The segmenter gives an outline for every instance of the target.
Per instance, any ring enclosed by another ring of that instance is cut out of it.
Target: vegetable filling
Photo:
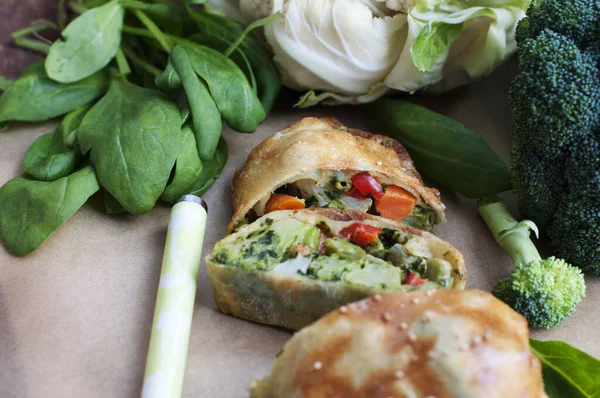
[[[267,218],[258,230],[238,237],[234,242],[217,243],[212,260],[220,264],[260,271],[266,271],[281,274],[298,275],[323,281],[337,281],[379,289],[397,289],[404,286],[451,287],[453,283],[453,272],[451,264],[446,260],[434,257],[429,250],[418,237],[388,228],[380,228],[367,224],[355,222],[348,225],[334,233],[324,220],[316,226],[292,219],[276,220]]]
[[[307,178],[282,186],[270,197],[265,206],[265,213],[280,210],[288,210],[317,207],[324,208],[333,208],[343,210],[356,210],[367,213],[378,215],[419,229],[430,230],[435,222],[436,215],[433,209],[417,204],[417,198],[406,190],[398,186],[381,184],[376,178],[366,172],[360,172],[350,176],[344,172],[334,172],[327,180],[322,182]]]

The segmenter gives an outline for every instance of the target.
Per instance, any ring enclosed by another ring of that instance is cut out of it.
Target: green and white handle
[[[186,195],[172,208],[165,247],[148,352],[142,394],[142,398],[177,398],[181,396],[196,290],[196,284],[200,263],[207,218],[207,204],[200,198],[193,195]]]

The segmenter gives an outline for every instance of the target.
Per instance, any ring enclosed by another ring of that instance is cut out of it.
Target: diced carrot
[[[291,195],[274,193],[269,199],[266,204],[265,211],[267,213],[278,210],[287,210],[302,209],[306,207],[304,201]]]
[[[416,202],[416,198],[412,194],[400,187],[394,185],[390,185],[385,188],[385,192],[382,198],[375,201],[375,207],[380,216],[397,221],[400,221],[412,214]]]

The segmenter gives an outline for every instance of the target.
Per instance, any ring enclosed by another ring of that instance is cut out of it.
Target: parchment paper
[[[169,208],[162,205],[143,217],[103,214],[101,198],[95,197],[35,252],[24,258],[15,258],[0,247],[0,397],[120,397],[139,396],[169,213]],[[291,335],[288,331],[243,321],[217,312],[205,268],[201,266],[183,395],[191,397],[244,397],[250,380],[268,375],[273,359]],[[241,166],[250,150],[263,139],[304,116],[335,116],[349,126],[372,130],[376,124],[354,107],[300,110],[291,109],[291,101],[283,101],[256,133],[249,135],[225,132],[230,147],[230,159],[220,179],[204,196],[210,207],[204,255],[210,251],[215,241],[223,236],[231,213],[230,184],[234,170]],[[421,98],[417,100],[464,123],[482,135],[492,147],[508,159],[510,151],[511,118],[506,103],[506,94],[515,69],[513,61],[484,81],[435,99]],[[476,212],[475,202],[441,189],[448,221],[434,229],[434,233],[454,244],[465,255],[468,271],[468,287],[489,290],[511,270],[510,261],[495,242]],[[600,318],[597,314],[600,294],[600,279],[587,277],[587,297],[563,326],[549,331],[532,331],[534,338],[564,340],[596,356],[600,356]],[[18,125],[0,134],[0,184],[21,173],[24,152],[37,136],[52,129],[50,125]]]

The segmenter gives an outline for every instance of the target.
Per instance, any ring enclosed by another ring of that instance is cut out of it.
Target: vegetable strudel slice
[[[251,152],[245,164],[236,174],[233,181],[233,201],[234,215],[228,227],[228,233],[272,211],[319,207],[343,210],[354,210],[377,215],[421,229],[427,230],[444,219],[444,208],[438,191],[424,186],[422,180],[406,150],[401,144],[391,138],[345,127],[332,118],[305,118],[262,142]]]
[[[274,211],[247,225],[217,243],[206,261],[217,304],[221,311],[244,319],[296,329],[311,323],[336,307],[377,293],[381,294],[437,288],[464,289],[466,274],[463,257],[452,245],[427,232],[382,218],[357,211],[315,208],[315,209]]]

